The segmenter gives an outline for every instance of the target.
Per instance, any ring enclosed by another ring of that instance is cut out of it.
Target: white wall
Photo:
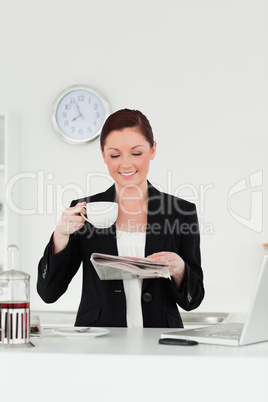
[[[150,181],[164,190],[192,199],[197,204],[202,234],[202,255],[205,278],[206,297],[199,310],[246,311],[263,255],[262,243],[268,241],[267,208],[267,151],[268,147],[267,122],[267,60],[267,38],[268,2],[259,0],[146,0],[127,1],[123,0],[0,0],[0,110],[15,112],[21,116],[21,169],[22,173],[36,175],[36,179],[25,178],[21,181],[22,191],[21,207],[25,209],[39,208],[35,214],[21,217],[21,242],[20,249],[21,269],[31,274],[31,305],[33,309],[75,310],[79,303],[81,275],[77,275],[66,294],[52,306],[45,305],[35,291],[37,265],[46,244],[57,222],[58,210],[67,205],[76,194],[65,186],[72,184],[84,192],[93,193],[107,187],[109,179],[93,180],[87,185],[87,175],[93,173],[107,173],[99,152],[98,140],[84,146],[73,146],[62,141],[54,131],[51,122],[51,107],[59,92],[73,84],[88,84],[102,91],[111,104],[113,111],[123,107],[140,109],[148,116],[153,127],[158,145],[158,155],[151,165]],[[232,196],[230,206],[233,216],[228,209],[228,197],[233,186],[244,179],[248,187]],[[250,189],[249,177],[256,172],[257,187]],[[263,210],[260,201],[258,195],[263,195]],[[239,217],[249,220],[239,223]]]

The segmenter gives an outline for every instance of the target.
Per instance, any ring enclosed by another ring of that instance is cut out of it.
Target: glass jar
[[[0,344],[9,345],[26,344],[30,342],[30,276],[22,271],[11,269],[12,270],[7,270],[0,273]]]

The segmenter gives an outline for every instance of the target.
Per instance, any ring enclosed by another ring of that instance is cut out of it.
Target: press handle
[[[11,256],[11,269],[15,270],[15,254],[19,249],[17,245],[13,244],[12,244],[7,247],[8,252],[10,252]]]

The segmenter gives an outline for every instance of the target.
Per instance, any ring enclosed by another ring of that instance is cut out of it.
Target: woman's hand
[[[60,219],[56,228],[53,236],[54,248],[55,254],[62,250],[67,246],[69,239],[70,234],[72,234],[76,231],[82,228],[86,220],[79,214],[81,213],[85,214],[85,210],[83,206],[85,206],[87,202],[80,202],[82,203],[77,203],[74,207],[70,207],[65,209]]]
[[[169,262],[169,271],[171,276],[172,276],[177,288],[179,288],[185,272],[185,264],[183,259],[177,254],[173,252],[168,252],[164,251],[162,252],[158,252],[147,256],[147,258],[151,258],[153,261],[158,262],[165,262],[165,261]]]

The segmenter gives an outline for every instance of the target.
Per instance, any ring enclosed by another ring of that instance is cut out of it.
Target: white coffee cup
[[[87,203],[84,207],[86,210],[87,216],[81,214],[87,222],[91,223],[94,227],[103,229],[108,228],[114,224],[117,218],[118,214],[118,203],[115,202],[99,201],[97,202],[91,202]]]

